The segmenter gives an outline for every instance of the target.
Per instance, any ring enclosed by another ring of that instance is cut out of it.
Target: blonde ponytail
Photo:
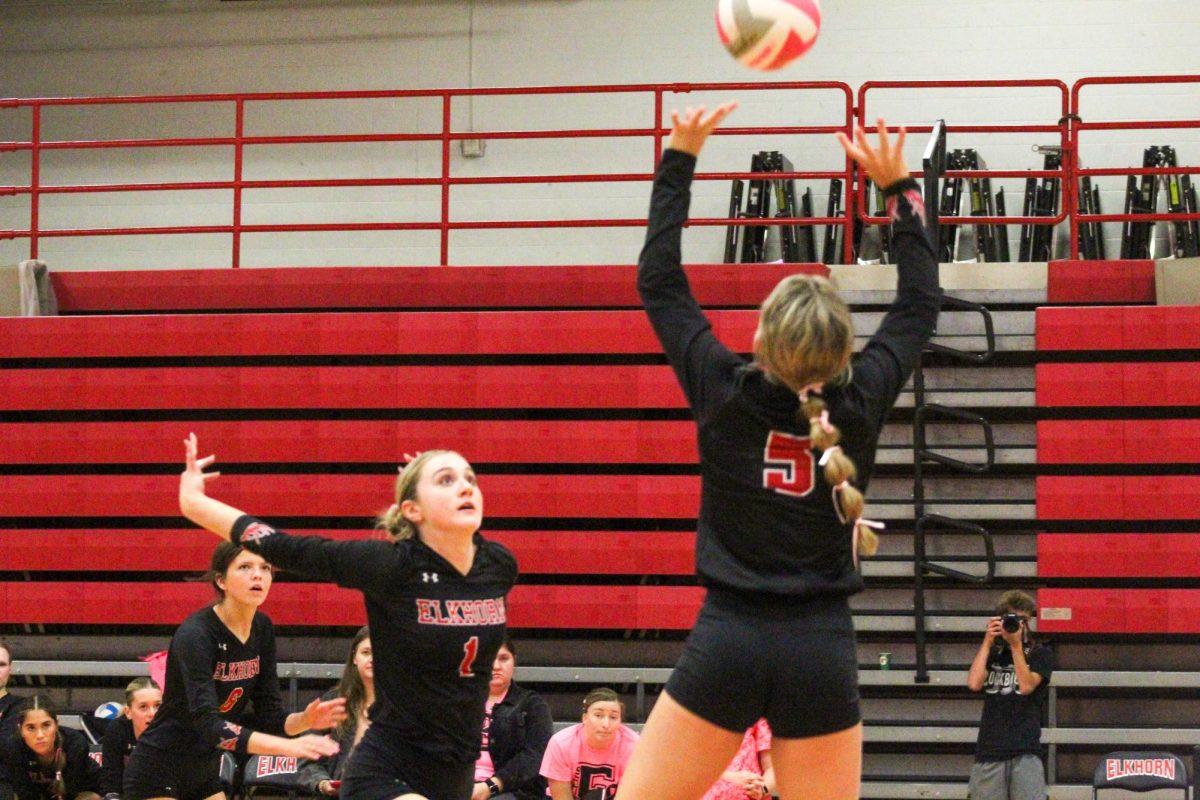
[[[839,445],[840,432],[829,420],[826,406],[822,398],[806,393],[801,403],[800,413],[810,422],[810,439],[814,447],[823,452],[819,462],[826,482],[832,487],[833,504],[841,521],[854,523],[856,541],[855,552],[868,556],[874,555],[878,548],[878,537],[868,522],[862,519],[866,501],[862,494],[852,483],[857,477],[856,466]]]
[[[408,500],[415,500],[418,481],[425,466],[433,457],[451,452],[447,450],[428,450],[419,453],[408,461],[406,465],[401,468],[395,484],[395,503],[376,519],[375,529],[383,532],[391,541],[399,541],[414,538],[417,533],[416,526],[403,515],[401,505]]]

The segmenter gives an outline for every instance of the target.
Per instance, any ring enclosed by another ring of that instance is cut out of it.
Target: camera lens
[[[1001,621],[1003,630],[1010,633],[1014,633],[1020,630],[1021,625],[1021,621],[1019,616],[1015,614],[1007,614],[1002,616]]]

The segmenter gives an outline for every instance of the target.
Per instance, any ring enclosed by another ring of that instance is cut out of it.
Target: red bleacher
[[[1194,465],[1200,461],[1200,422],[1193,411],[1180,411],[1175,419],[1145,419],[1147,409],[1200,407],[1200,374],[1191,351],[1200,350],[1200,308],[1187,306],[1042,308],[1036,314],[1036,339],[1039,352],[1094,353],[1109,360],[1113,351],[1129,354],[1123,361],[1040,363],[1035,374],[1039,408],[1083,409],[1095,418],[1042,420],[1037,425],[1038,461],[1043,464],[1075,466],[1081,474],[1039,476],[1036,489],[1038,520],[1067,522],[1071,530],[1038,535],[1038,573],[1042,579],[1089,579],[1090,588],[1045,587],[1039,593],[1041,629],[1048,632],[1122,633],[1200,633],[1200,591],[1174,588],[1130,588],[1126,585],[1102,585],[1107,581],[1174,580],[1200,577],[1200,531],[1191,532],[1200,503],[1200,480]],[[1176,524],[1176,531],[1112,533],[1139,521]],[[1128,474],[1153,465],[1171,465],[1169,474]],[[1184,360],[1159,360],[1163,352]]]
[[[0,319],[0,349],[8,363],[0,393],[0,537],[7,569],[29,571],[37,581],[0,583],[0,613],[12,623],[172,625],[211,596],[207,584],[157,581],[147,573],[203,571],[215,540],[181,520],[175,500],[183,437],[192,430],[218,459],[217,496],[263,517],[299,521],[291,530],[341,538],[369,536],[372,517],[390,503],[396,465],[405,453],[438,447],[457,448],[481,467],[487,534],[513,548],[525,576],[510,601],[513,626],[555,629],[687,629],[702,596],[698,586],[640,586],[648,576],[690,576],[698,498],[695,431],[674,378],[637,303],[633,268],[565,268],[356,270],[289,270],[55,274],[65,317]],[[721,338],[737,349],[749,349],[759,301],[791,265],[689,267],[695,288]],[[267,609],[278,625],[361,625],[363,604],[357,594],[289,578],[275,587]]]

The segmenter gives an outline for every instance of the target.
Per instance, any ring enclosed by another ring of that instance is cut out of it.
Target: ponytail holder
[[[823,387],[823,382],[816,382],[806,385],[796,393],[801,404],[807,402],[810,392],[815,392],[819,393]]]
[[[833,489],[834,492],[843,491],[851,487],[848,479],[846,479],[834,486]]]
[[[858,541],[857,530],[859,525],[863,525],[872,528],[881,530],[885,528],[885,522],[871,520],[860,517],[855,520],[850,530],[852,550],[852,558],[856,568],[858,563]]]
[[[830,459],[833,454],[841,451],[841,446],[835,445],[824,450],[818,462],[819,466],[824,467]],[[841,488],[847,481],[843,481],[837,488]]]

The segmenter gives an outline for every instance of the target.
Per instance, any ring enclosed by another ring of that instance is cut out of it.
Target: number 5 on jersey
[[[800,437],[777,431],[771,431],[768,436],[764,453],[763,486],[785,495],[796,496],[804,496],[812,491],[814,483],[814,461],[811,449],[811,441],[809,437]]]

